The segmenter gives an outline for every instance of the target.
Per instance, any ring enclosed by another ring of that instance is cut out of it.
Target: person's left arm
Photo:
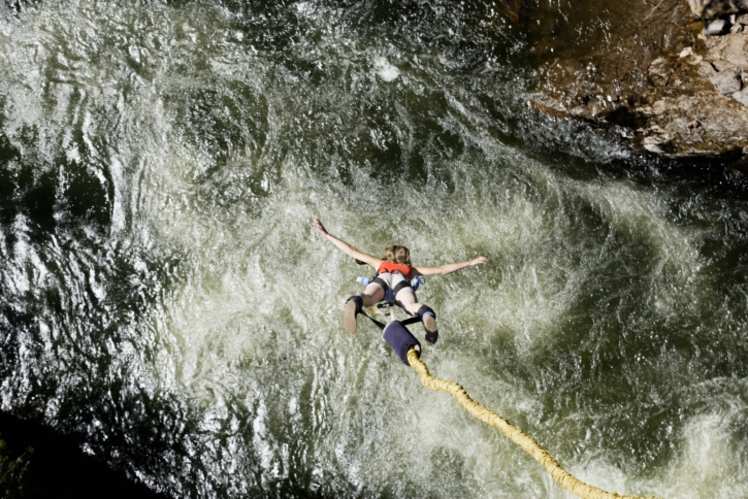
[[[451,263],[435,267],[428,267],[414,266],[415,270],[419,273],[425,276],[432,275],[441,275],[486,263],[489,260],[483,256],[479,256],[467,261]]]

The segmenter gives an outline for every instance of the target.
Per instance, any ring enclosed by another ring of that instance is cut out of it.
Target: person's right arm
[[[380,259],[365,253],[346,242],[336,237],[328,232],[319,219],[320,218],[315,217],[312,225],[322,236],[332,243],[339,249],[356,260],[363,262],[377,269],[383,260]]]

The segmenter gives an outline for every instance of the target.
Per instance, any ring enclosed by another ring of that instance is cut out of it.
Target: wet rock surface
[[[715,156],[728,155],[742,163],[748,158],[748,1],[695,1],[677,0],[643,1],[639,0],[595,9],[590,2],[570,2],[560,7],[571,14],[554,20],[545,18],[541,9],[524,11],[529,40],[537,54],[537,92],[528,103],[542,112],[558,117],[586,120],[614,128],[635,147],[669,157]],[[586,18],[573,14],[581,10],[595,13]]]

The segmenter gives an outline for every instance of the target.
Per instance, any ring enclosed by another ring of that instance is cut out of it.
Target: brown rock
[[[695,17],[701,17],[703,12],[706,7],[710,2],[710,0],[688,0],[688,4],[691,11]]]
[[[722,57],[723,59],[744,70],[748,70],[748,33],[736,33],[726,37]]]
[[[748,107],[748,87],[747,87],[745,88],[744,88],[740,91],[733,94],[732,93],[732,98],[743,105]]]
[[[666,97],[649,106],[640,107],[638,111],[648,116],[652,127],[659,131],[657,136],[669,138],[668,146],[672,149],[666,154],[675,156],[706,155],[719,154],[748,146],[748,108],[731,99],[712,92],[700,92],[694,95],[682,95],[674,98]],[[693,122],[698,122],[699,126],[693,126]],[[731,119],[724,119],[727,115]]]
[[[723,19],[715,19],[706,24],[704,31],[706,35],[711,36],[718,36],[723,34],[727,32],[729,28],[729,25],[727,21]]]
[[[712,63],[707,61],[704,61],[699,64],[698,69],[698,73],[700,77],[709,80],[716,74],[719,73],[717,69]]]
[[[703,23],[683,22],[689,17],[688,4],[682,1],[662,0],[653,6],[643,0],[631,0],[616,13],[617,19],[598,18],[593,21],[610,26],[604,38],[569,48],[567,36],[557,41],[557,32],[537,45],[545,47],[547,59],[539,68],[538,106],[533,106],[540,111],[560,119],[584,119],[604,126],[617,125],[615,129],[634,146],[662,155],[677,157],[700,155],[716,155],[748,147],[748,91],[744,88],[748,83],[748,31],[731,33],[718,37],[703,37]],[[698,2],[703,13],[717,9],[714,1]],[[579,32],[580,26],[569,26],[570,32]]]
[[[658,87],[667,84],[670,74],[667,61],[664,57],[658,57],[650,63],[647,73],[651,82]]]
[[[714,74],[710,79],[716,90],[723,95],[729,95],[741,90],[741,81],[739,75],[736,71],[723,71]]]
[[[685,60],[688,64],[695,65],[699,65],[703,60],[703,56],[699,54],[694,53],[693,48],[689,46],[683,49],[678,55],[679,58]]]
[[[705,19],[711,19],[718,16],[739,13],[748,10],[748,0],[688,0],[688,4],[694,16]]]

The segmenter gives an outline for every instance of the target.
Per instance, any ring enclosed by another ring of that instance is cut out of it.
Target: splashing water
[[[413,373],[403,368],[374,331],[362,324],[357,337],[345,337],[339,326],[340,307],[363,270],[312,233],[309,221],[318,214],[332,232],[375,254],[392,242],[407,243],[417,264],[435,264],[487,254],[490,265],[429,280],[419,297],[438,311],[442,340],[425,351],[430,365],[440,376],[457,380],[486,404],[534,435],[580,478],[606,489],[680,497],[736,497],[748,494],[748,475],[740,463],[746,448],[747,202],[716,187],[678,177],[670,182],[629,178],[609,166],[629,153],[594,131],[547,123],[523,105],[532,85],[523,62],[523,38],[490,2],[303,2],[202,4],[178,2],[119,5],[83,1],[42,3],[5,16],[0,27],[0,56],[7,71],[0,81],[0,253],[1,410],[38,419],[60,432],[85,435],[84,450],[173,497],[297,496],[428,497],[561,497],[561,493],[535,464],[492,431],[477,425],[447,398],[422,391]],[[569,154],[544,153],[561,143]]]

